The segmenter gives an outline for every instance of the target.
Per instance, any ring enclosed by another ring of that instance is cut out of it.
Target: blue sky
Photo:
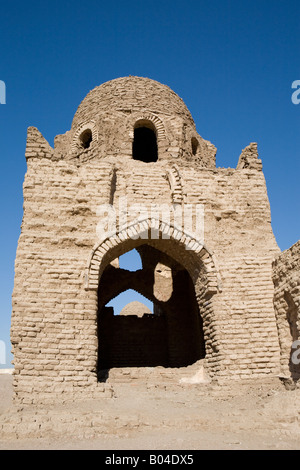
[[[118,315],[121,311],[127,304],[133,300],[139,301],[145,305],[153,312],[153,303],[137,292],[131,289],[128,289],[120,294],[115,298],[110,301],[106,306],[112,306],[114,309],[114,314]],[[142,263],[141,258],[136,249],[130,251],[119,257],[119,264],[120,268],[129,270],[130,271],[135,271],[142,268]]]
[[[181,96],[193,115],[199,134],[210,141],[218,148],[217,165],[223,167],[235,167],[242,149],[252,142],[257,142],[264,169],[271,206],[273,230],[280,248],[285,250],[299,239],[299,143],[300,105],[294,105],[291,100],[293,81],[300,80],[300,0],[213,0],[209,1],[195,0],[110,1],[16,1],[7,3],[1,9],[0,44],[0,79],[6,82],[6,105],[0,105],[1,205],[1,244],[0,339],[6,342],[9,350],[9,334],[15,255],[22,217],[22,184],[26,170],[25,149],[27,127],[32,125],[37,127],[52,146],[55,135],[65,133],[70,127],[73,116],[80,102],[91,89],[104,82],[122,76],[133,75],[149,77],[168,85]]]

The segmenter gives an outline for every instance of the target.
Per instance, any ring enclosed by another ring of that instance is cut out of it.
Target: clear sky
[[[1,206],[1,241],[0,340],[5,341],[9,350],[9,335],[15,256],[22,218],[22,184],[26,170],[25,151],[27,127],[33,125],[39,129],[52,146],[55,136],[68,130],[77,107],[90,90],[101,83],[121,76],[134,75],[152,78],[171,87],[185,102],[192,114],[199,134],[217,147],[217,166],[235,168],[241,151],[251,142],[257,142],[266,180],[271,207],[273,228],[280,250],[287,249],[299,239],[299,142],[300,106],[292,103],[292,83],[300,78],[300,0],[154,0],[147,2],[134,0],[50,1],[17,1],[2,4],[0,32],[0,79],[6,83],[6,104],[0,104]]]

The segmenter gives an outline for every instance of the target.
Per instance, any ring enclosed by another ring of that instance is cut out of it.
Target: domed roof
[[[83,123],[95,119],[97,115],[114,110],[126,112],[131,111],[146,110],[159,115],[179,115],[184,119],[194,123],[191,115],[183,100],[173,91],[169,87],[149,78],[129,76],[129,77],[118,78],[107,82],[91,90],[81,103],[78,108],[73,120],[72,128],[75,128]]]

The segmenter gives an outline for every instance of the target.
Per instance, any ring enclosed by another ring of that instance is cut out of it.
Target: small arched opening
[[[116,268],[112,262],[106,267],[102,275],[98,290],[98,375],[101,380],[103,372],[112,368],[137,367],[186,367],[205,357],[205,345],[202,319],[199,309],[192,280],[187,270],[179,263],[165,253],[147,244],[144,244],[136,248],[142,259],[142,267],[135,271],[130,271],[120,267]],[[128,300],[124,314],[124,298]],[[135,254],[133,249],[129,254]],[[140,301],[145,308],[141,308]]]
[[[81,134],[79,138],[80,144],[80,146],[84,149],[88,149],[90,146],[93,139],[91,129],[85,129]]]
[[[198,140],[194,137],[192,137],[191,142],[192,151],[192,155],[195,156],[197,153],[199,144]]]
[[[157,162],[158,158],[157,136],[155,127],[151,121],[141,120],[136,123],[134,129],[134,138],[132,148],[133,159],[141,161],[146,163]]]

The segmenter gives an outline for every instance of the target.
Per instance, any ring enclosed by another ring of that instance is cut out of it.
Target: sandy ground
[[[16,408],[12,403],[12,377],[4,374],[0,379],[0,450],[10,449],[59,450],[97,449],[102,450],[197,450],[210,449],[291,450],[300,448],[300,389],[287,391],[277,378],[266,382],[247,385],[233,384],[229,386],[215,388],[209,385],[161,386],[147,386],[140,384],[119,384],[115,386],[115,397],[98,400],[90,400],[53,406]]]

